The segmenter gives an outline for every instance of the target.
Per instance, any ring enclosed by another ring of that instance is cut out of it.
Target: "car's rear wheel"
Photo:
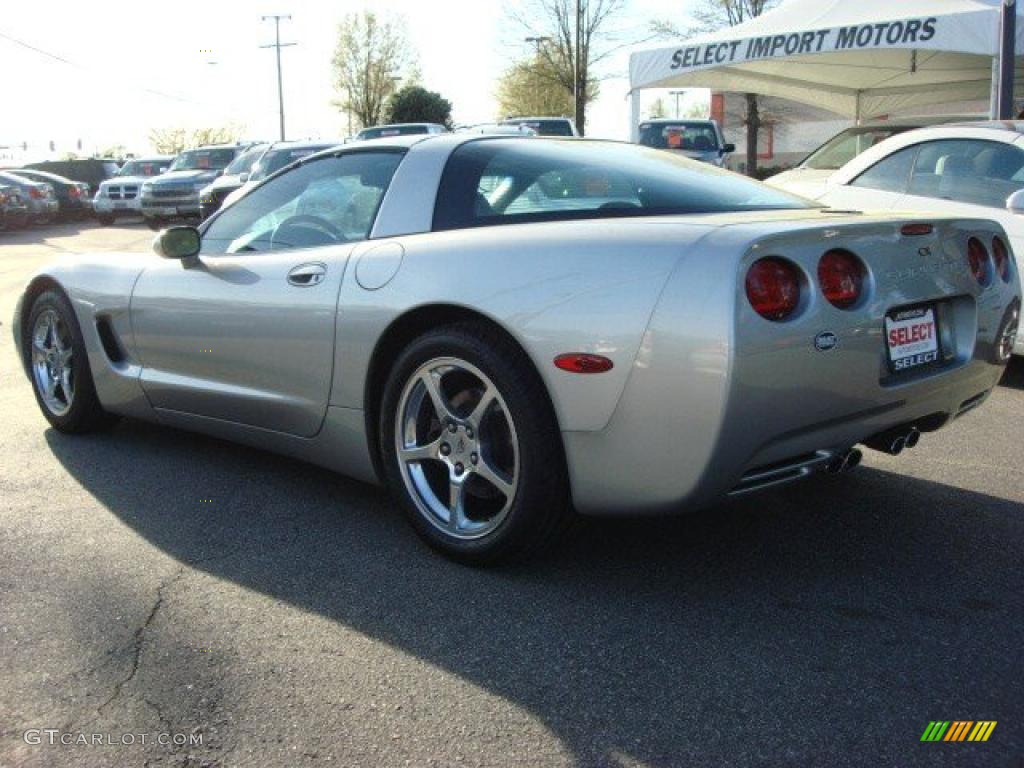
[[[115,221],[115,217],[110,214],[97,214],[97,218],[100,224],[104,226],[108,226],[112,225]]]
[[[81,331],[73,310],[65,296],[55,291],[45,291],[35,299],[25,329],[24,352],[31,375],[34,393],[40,408],[47,419],[56,429],[66,432],[87,432],[108,425],[113,419],[101,406],[97,397]]]
[[[441,328],[423,335],[408,346],[393,366],[385,391],[381,414],[380,441],[387,480],[419,534],[432,546],[454,559],[473,564],[491,563],[530,552],[554,541],[570,518],[569,494],[559,430],[542,383],[522,351],[499,333],[482,324],[466,323]]]

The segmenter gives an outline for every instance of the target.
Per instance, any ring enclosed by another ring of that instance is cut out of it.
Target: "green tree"
[[[570,116],[574,114],[574,104],[572,95],[564,86],[548,60],[538,54],[533,60],[520,61],[512,65],[499,79],[496,94],[500,112],[499,119],[514,116]]]
[[[442,124],[451,129],[451,120],[452,104],[438,93],[426,89],[417,85],[407,85],[392,95],[388,103],[385,119],[387,123],[400,123],[423,122]]]
[[[388,98],[396,91],[396,82],[404,78],[408,81],[415,78],[415,58],[406,37],[404,21],[397,17],[381,18],[371,10],[347,15],[339,26],[337,44],[332,62],[335,86],[341,97],[334,104],[349,117],[351,129],[381,124]]]

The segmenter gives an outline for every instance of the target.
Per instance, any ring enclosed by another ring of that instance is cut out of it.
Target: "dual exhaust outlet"
[[[916,446],[920,439],[920,431],[915,427],[900,427],[872,436],[863,442],[868,447],[894,456]],[[853,468],[860,464],[863,457],[862,452],[858,449],[852,448],[838,453],[831,458],[826,466],[826,471],[832,474],[837,474]]]
[[[915,427],[899,427],[874,436],[864,441],[864,444],[871,448],[894,456],[900,454],[903,450],[915,447],[920,439],[920,431]]]

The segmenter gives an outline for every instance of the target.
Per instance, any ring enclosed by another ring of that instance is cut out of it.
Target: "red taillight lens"
[[[69,197],[74,198],[79,198],[81,195],[81,191],[78,187],[72,186],[68,188]]]
[[[989,281],[989,272],[988,268],[989,260],[989,255],[983,243],[975,237],[971,237],[968,242],[968,258],[971,271],[977,281],[982,285],[987,285]]]
[[[1010,256],[1009,251],[1005,243],[1000,237],[996,236],[992,242],[992,252],[994,260],[995,271],[1005,283],[1010,281]]]
[[[750,267],[745,280],[746,293],[752,307],[760,316],[773,321],[782,321],[794,313],[799,305],[800,297],[800,272],[792,262],[776,257],[767,257],[759,260]]]
[[[840,250],[830,250],[823,255],[818,266],[818,277],[821,290],[829,302],[838,308],[846,309],[855,305],[861,297],[866,270],[859,258],[849,252]]]
[[[901,229],[901,234],[904,236],[919,236],[928,235],[932,233],[934,229],[933,224],[923,223],[904,224]]]
[[[568,372],[585,374],[605,372],[612,369],[613,363],[610,359],[597,355],[582,353],[568,353],[554,357],[554,364],[560,369]]]
[[[44,196],[43,192],[38,188],[33,187],[29,189],[30,197],[37,199],[43,198]]]

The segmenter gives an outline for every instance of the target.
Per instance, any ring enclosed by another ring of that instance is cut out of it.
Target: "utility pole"
[[[685,89],[681,90],[672,90],[668,93],[675,97],[675,118],[678,119],[681,117],[680,110],[680,96],[685,95],[686,91]]]
[[[582,59],[583,55],[583,9],[582,0],[575,0],[575,41],[574,72],[574,90],[575,124],[580,130],[581,134],[585,132],[585,119],[586,83],[582,81],[585,70]]]
[[[276,48],[276,53],[277,75],[279,102],[280,132],[280,140],[285,141],[285,114],[283,98],[282,68],[281,65],[281,48],[297,45],[294,43],[281,43],[280,38],[280,22],[282,19],[287,20],[291,20],[291,15],[264,15],[261,20],[273,19],[275,24],[275,43],[259,47],[264,48]]]

